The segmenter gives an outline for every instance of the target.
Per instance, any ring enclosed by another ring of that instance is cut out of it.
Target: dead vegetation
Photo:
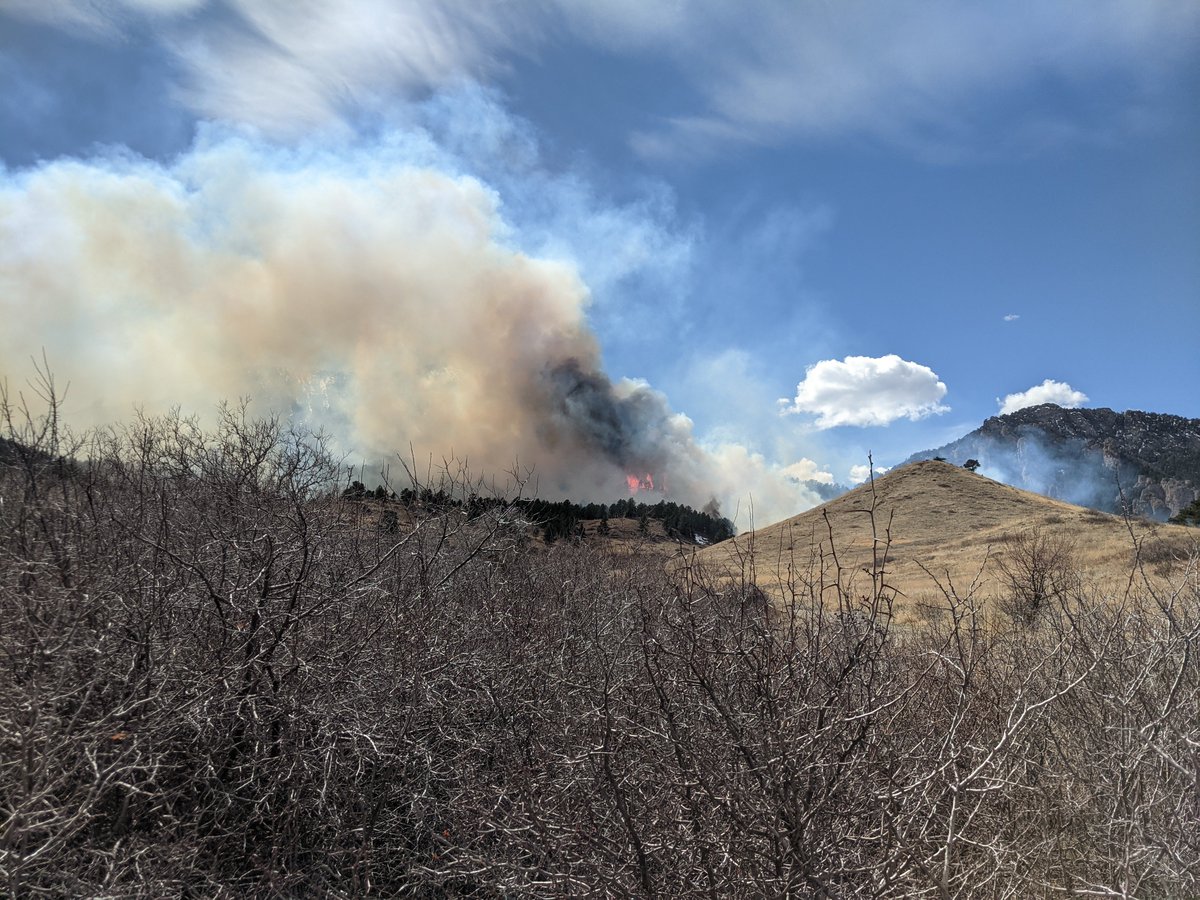
[[[74,448],[53,419],[23,420],[5,399],[10,435],[23,450],[0,473],[0,884],[11,897],[567,896],[1028,897],[1060,896],[1188,897],[1200,894],[1200,667],[1200,584],[1193,564],[1165,588],[1150,578],[1112,595],[1063,578],[1037,538],[1007,545],[1014,598],[1034,572],[1054,573],[1033,618],[992,614],[968,581],[939,578],[926,619],[900,627],[887,574],[893,543],[877,507],[863,518],[876,543],[865,567],[831,549],[794,572],[792,602],[781,611],[754,585],[748,558],[738,585],[713,579],[699,556],[667,575],[659,555],[624,554],[619,565],[585,541],[528,553],[503,512],[480,521],[443,511],[393,533],[338,497],[338,468],[316,439],[231,413],[211,432],[175,418],[147,420]],[[68,449],[90,462],[67,466]]]

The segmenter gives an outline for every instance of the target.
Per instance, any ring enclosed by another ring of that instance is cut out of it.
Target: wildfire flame
[[[647,473],[641,477],[634,474],[630,474],[626,475],[626,481],[632,494],[636,494],[640,491],[650,491],[654,490],[654,483],[651,473]]]

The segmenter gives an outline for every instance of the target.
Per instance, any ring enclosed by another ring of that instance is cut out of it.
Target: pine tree
[[[1198,498],[1189,505],[1183,509],[1169,520],[1171,523],[1176,524],[1194,527],[1200,527],[1200,498]]]

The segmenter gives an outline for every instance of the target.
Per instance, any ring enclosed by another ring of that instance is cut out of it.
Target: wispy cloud
[[[1008,322],[1012,322],[1018,320],[1021,316],[1018,314],[1007,314],[1003,316],[1003,321]]]
[[[207,5],[211,0],[94,0],[88,3],[76,0],[0,0],[0,13],[9,13],[50,25],[115,37],[125,28],[140,21],[168,20],[172,17],[191,13]]]
[[[817,415],[816,428],[826,429],[838,426],[868,426],[885,425],[902,418],[915,421],[931,415],[946,413],[950,408],[940,403],[947,393],[947,387],[929,367],[890,354],[879,358],[850,356],[842,360],[823,360],[807,368],[804,380],[798,384],[796,398],[791,401],[782,400],[785,413],[808,413]]]
[[[3,0],[0,11],[106,37],[135,32],[152,34],[174,55],[181,69],[179,96],[197,115],[251,124],[284,135],[312,127],[344,125],[366,112],[384,112],[397,99],[472,78],[501,77],[513,61],[553,42],[575,41],[620,53],[649,54],[672,62],[700,99],[630,138],[646,156],[676,156],[737,143],[859,136],[931,156],[954,154],[958,146],[1016,140],[1035,150],[1086,135],[1091,124],[1066,119],[1059,109],[1011,101],[1015,93],[1048,82],[1064,88],[1104,78],[1129,87],[1114,94],[1102,118],[1105,128],[1119,128],[1154,107],[1156,86],[1194,53],[1200,37],[1200,5],[1172,0],[1015,0],[1006,4],[966,4],[950,0],[880,4],[857,0],[828,3],[756,0],[747,6],[712,0],[649,4],[619,0],[582,6],[569,0],[517,0],[507,3],[458,3],[451,0],[359,0],[291,5],[248,0],[107,0]],[[981,135],[980,101],[988,101],[1002,123]]]
[[[997,400],[1000,414],[1008,414],[1030,406],[1051,403],[1067,408],[1077,408],[1089,400],[1088,395],[1074,389],[1067,383],[1047,379],[1041,383],[1022,392],[1008,394],[1001,400]]]
[[[1200,37],[1200,6],[1169,0],[1067,0],[1052,4],[1021,0],[1005,4],[965,4],[948,0],[878,4],[855,0],[826,4],[763,1],[751,15],[728,5],[724,14],[709,3],[692,3],[679,61],[703,92],[707,106],[683,113],[635,136],[634,147],[651,156],[687,155],[731,141],[772,142],[793,138],[816,140],[851,135],[899,146],[931,158],[950,159],[990,144],[1003,152],[1034,152],[1088,135],[1093,126],[1109,132],[1124,119],[1113,110],[1126,107],[1143,109],[1164,77],[1193,54]],[[1027,95],[1014,105],[1013,97],[1040,84],[1053,83],[1065,88],[1118,74],[1129,92],[1112,94],[1106,115],[1099,123],[1077,121]],[[991,110],[992,129],[984,128],[986,110]]]
[[[199,117],[249,125],[279,137],[294,137],[316,128],[343,129],[364,114],[383,114],[394,102],[500,71],[510,56],[536,44],[549,19],[538,3],[462,4],[447,0],[414,0],[400,4],[386,0],[347,0],[285,4],[246,0],[110,0],[81,3],[71,0],[1,0],[0,11],[107,40],[147,34],[171,54],[179,67],[176,88],[177,98]]]

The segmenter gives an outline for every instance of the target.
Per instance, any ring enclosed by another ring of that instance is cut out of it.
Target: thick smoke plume
[[[71,382],[66,415],[76,425],[102,425],[127,419],[135,408],[204,412],[224,398],[250,397],[256,412],[278,412],[330,431],[353,458],[383,463],[412,447],[418,458],[454,455],[480,473],[501,473],[515,464],[534,467],[542,493],[588,498],[616,496],[630,475],[651,474],[674,498],[700,506],[714,496],[729,504],[753,494],[764,517],[790,514],[812,503],[811,497],[741,446],[702,449],[687,417],[671,411],[664,397],[642,382],[609,380],[585,315],[589,293],[571,261],[530,257],[512,245],[497,194],[481,181],[409,159],[388,142],[354,152],[286,151],[239,137],[212,137],[167,166],[128,156],[57,162],[0,175],[0,371],[12,380],[29,372],[29,357],[44,349],[59,380]]]

